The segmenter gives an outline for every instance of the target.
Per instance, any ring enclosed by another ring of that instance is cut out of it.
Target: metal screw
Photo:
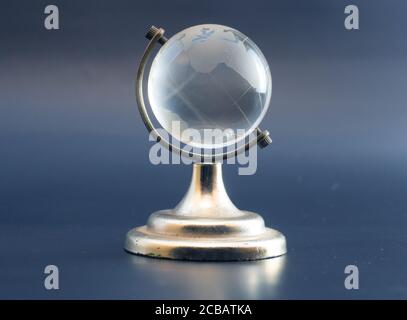
[[[154,26],[151,26],[146,35],[146,38],[150,40],[158,33],[161,33],[161,37],[158,40],[158,42],[162,45],[164,45],[168,40],[167,38],[163,36],[164,31],[162,28],[158,28]]]
[[[272,143],[272,138],[271,140],[270,134],[267,130],[261,131],[260,128],[257,128],[257,132],[258,138],[257,145],[258,143],[259,147],[263,149]]]

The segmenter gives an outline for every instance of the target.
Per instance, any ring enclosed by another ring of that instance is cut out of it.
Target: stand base
[[[284,235],[273,229],[265,228],[263,219],[257,214],[241,210],[241,216],[219,219],[199,219],[174,215],[171,210],[163,210],[155,213],[151,216],[147,225],[133,229],[126,235],[125,250],[131,253],[153,257],[183,260],[229,261],[256,260],[279,256],[286,253],[286,241]]]
[[[191,184],[186,194],[179,204],[173,210],[164,210],[153,213],[148,220],[147,225],[132,230],[126,235],[125,250],[131,253],[154,257],[184,260],[201,260],[224,261],[254,260],[275,257],[286,253],[286,239],[280,232],[265,227],[264,219],[259,215],[252,212],[239,210],[232,202],[228,196],[224,187],[221,171],[221,164],[217,163],[211,164],[194,164]]]

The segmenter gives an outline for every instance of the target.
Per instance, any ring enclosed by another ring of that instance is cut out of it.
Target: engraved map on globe
[[[181,142],[197,147],[221,147],[229,145],[243,139],[255,129],[262,120],[270,102],[272,85],[270,71],[266,60],[258,47],[247,37],[238,31],[225,26],[209,24],[195,26],[184,30],[169,39],[158,53],[152,64],[148,81],[148,93],[152,110],[158,121],[164,129]],[[221,144],[216,145],[204,138],[204,130],[215,130],[217,129],[226,130],[227,134],[223,134]],[[187,129],[194,129],[201,133],[200,139],[186,137],[181,134]],[[179,123],[180,132],[174,132],[173,122]]]

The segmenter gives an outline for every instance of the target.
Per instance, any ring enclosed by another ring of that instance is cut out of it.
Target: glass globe
[[[168,40],[159,51],[152,64],[148,80],[148,94],[152,110],[161,126],[179,141],[200,148],[221,148],[240,141],[252,132],[259,124],[267,111],[271,96],[272,86],[270,71],[266,60],[259,48],[246,36],[234,29],[222,25],[207,24],[190,27],[180,32]],[[192,134],[190,129],[195,130],[200,135]]]

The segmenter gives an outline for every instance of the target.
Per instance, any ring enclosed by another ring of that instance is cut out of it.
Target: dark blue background
[[[407,139],[407,76],[406,1],[330,1],[322,0],[300,1],[84,1],[7,1],[0,3],[0,298],[196,298],[211,299],[234,298],[264,299],[277,298],[407,298],[407,203]],[[283,258],[244,263],[192,263],[150,259],[126,254],[122,249],[125,233],[132,227],[143,224],[153,211],[174,206],[183,195],[189,183],[191,167],[184,165],[153,166],[148,159],[150,142],[137,110],[134,93],[135,70],[146,43],[143,35],[151,24],[163,26],[168,37],[186,27],[202,23],[218,23],[236,28],[253,39],[268,59],[273,77],[273,93],[271,107],[262,126],[272,132],[273,146],[259,152],[258,172],[253,176],[238,176],[236,166],[225,166],[225,182],[231,197],[239,207],[262,213],[268,225],[281,230],[288,238],[289,253]],[[44,290],[44,266],[55,263],[60,269],[60,291]],[[357,4],[360,11],[360,31],[347,31],[344,27],[344,7],[349,4]],[[60,11],[60,30],[50,32],[43,27],[46,4],[57,4]],[[344,289],[344,267],[350,264],[358,265],[360,273],[360,290],[351,291]]]

